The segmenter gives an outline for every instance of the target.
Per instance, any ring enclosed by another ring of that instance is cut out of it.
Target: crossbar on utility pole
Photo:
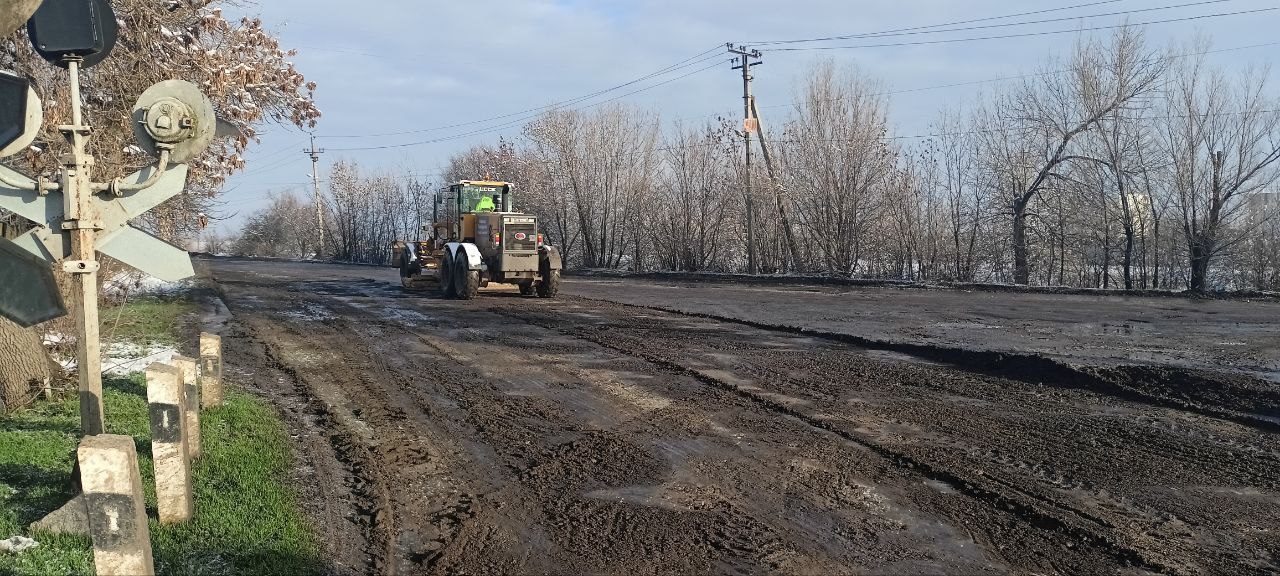
[[[755,216],[751,172],[752,153],[751,148],[751,133],[756,130],[752,124],[751,89],[752,76],[750,72],[751,67],[761,64],[761,53],[757,50],[749,50],[744,46],[734,47],[732,43],[726,43],[729,52],[738,56],[739,63],[731,68],[741,70],[743,83],[743,97],[744,121],[743,132],[745,156],[744,185],[747,235],[748,269],[750,275],[758,274],[759,270],[755,238]]]
[[[319,155],[324,153],[325,149],[316,149],[316,138],[313,132],[311,135],[311,144],[309,149],[305,149],[302,151],[310,156],[312,163],[312,172],[314,195],[316,207],[316,214],[317,232],[319,240],[319,245],[317,249],[317,258],[321,258],[325,248],[325,232],[323,212],[323,205],[320,190],[318,175],[318,169]]]

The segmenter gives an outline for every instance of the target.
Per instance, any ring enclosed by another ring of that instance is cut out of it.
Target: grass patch
[[[202,412],[202,437],[204,457],[193,466],[196,507],[196,520],[181,526],[161,527],[156,520],[156,505],[144,376],[137,374],[123,378],[108,378],[103,382],[108,433],[129,435],[135,439],[146,497],[156,568],[159,574],[293,574],[322,572],[323,562],[317,540],[301,511],[297,496],[286,481],[290,463],[288,436],[272,408],[261,400],[229,389],[225,406]],[[65,503],[72,495],[70,474],[78,438],[78,400],[71,399],[0,418],[0,538],[27,533],[26,525]],[[0,554],[0,575],[93,574],[92,552],[88,539],[34,534],[40,547],[18,554]]]
[[[172,296],[157,296],[135,297],[123,304],[102,309],[100,315],[103,341],[130,342],[141,345],[157,344],[176,347],[180,339],[178,328],[180,319],[195,312],[197,307],[186,294],[176,294]]]

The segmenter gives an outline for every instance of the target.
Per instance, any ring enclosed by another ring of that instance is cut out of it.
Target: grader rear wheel
[[[560,283],[560,278],[561,272],[558,270],[550,270],[543,273],[543,277],[542,281],[538,283],[536,289],[537,295],[541,298],[554,298],[558,295]]]

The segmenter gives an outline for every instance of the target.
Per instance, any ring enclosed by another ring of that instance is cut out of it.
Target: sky
[[[324,115],[315,131],[322,187],[332,161],[357,161],[363,170],[438,181],[451,156],[475,145],[516,137],[532,113],[521,112],[575,99],[665,71],[661,74],[565,107],[582,108],[611,99],[651,112],[655,122],[701,123],[722,115],[741,116],[741,73],[731,69],[725,43],[752,46],[764,54],[753,84],[763,123],[783,121],[805,72],[822,58],[855,67],[889,87],[891,129],[897,135],[925,135],[941,109],[975,101],[1012,83],[1007,79],[1034,71],[1051,58],[1067,55],[1082,29],[1152,22],[1146,28],[1150,42],[1158,48],[1202,34],[1213,40],[1211,63],[1231,70],[1271,62],[1280,51],[1280,4],[1274,0],[904,0],[893,2],[822,0],[470,0],[462,1],[382,0],[342,3],[307,0],[250,0],[226,9],[227,16],[259,16],[297,55],[292,60],[307,79],[318,83],[317,103]],[[246,155],[247,169],[227,180],[219,230],[232,235],[252,212],[267,206],[270,194],[291,190],[311,194],[310,134],[288,125],[268,125]],[[766,42],[890,32],[895,36],[782,44]],[[958,42],[937,41],[1011,35],[1020,37]],[[783,48],[839,47],[831,50],[783,50]],[[1108,35],[1108,29],[1081,33]],[[1280,96],[1280,82],[1271,87]]]

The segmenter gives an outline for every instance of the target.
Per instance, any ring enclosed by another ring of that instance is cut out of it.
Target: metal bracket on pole
[[[100,271],[100,263],[96,261],[88,261],[72,260],[62,262],[63,271],[69,274],[77,274],[94,273]]]

